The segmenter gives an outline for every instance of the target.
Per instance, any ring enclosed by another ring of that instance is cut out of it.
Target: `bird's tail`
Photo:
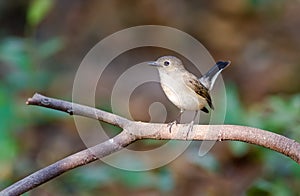
[[[200,78],[199,79],[200,82],[209,90],[211,90],[212,89],[216,79],[223,69],[224,69],[232,62],[228,61],[218,61],[211,69]]]

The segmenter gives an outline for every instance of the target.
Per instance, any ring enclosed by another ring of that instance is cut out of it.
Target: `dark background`
[[[264,129],[281,134],[299,141],[300,119],[300,81],[299,77],[300,65],[300,30],[300,1],[268,0],[250,0],[194,1],[167,0],[155,1],[147,0],[131,1],[61,0],[19,1],[0,1],[0,185],[1,189],[29,174],[85,147],[76,130],[72,117],[55,111],[25,105],[25,101],[36,92],[71,101],[73,81],[79,64],[89,50],[102,39],[117,31],[130,27],[149,24],[170,26],[190,34],[202,43],[216,60],[220,59],[231,60],[232,64],[223,74],[227,95],[227,111],[225,123],[247,125]],[[292,160],[280,154],[264,148],[239,142],[219,142],[204,158],[196,155],[200,142],[195,142],[188,151],[171,163],[161,168],[145,172],[132,172],[120,170],[98,162],[71,171],[31,191],[28,195],[154,195],[263,195],[297,195],[300,191],[300,167]],[[143,55],[151,51],[155,57],[161,54],[161,49],[143,49],[139,51],[131,51],[115,60],[114,64],[123,68],[137,61],[136,57],[144,61]],[[146,141],[134,145],[133,148],[148,149],[161,145],[160,142]],[[133,110],[136,119],[147,121],[149,117],[147,112]],[[96,103],[99,108],[110,110],[106,102]],[[118,131],[111,127],[106,131],[113,135]],[[175,116],[176,108],[166,101]],[[108,77],[114,79],[114,70]],[[129,160],[124,160],[128,164],[135,164]]]

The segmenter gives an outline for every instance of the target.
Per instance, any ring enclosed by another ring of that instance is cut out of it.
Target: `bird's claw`
[[[169,131],[171,134],[171,129],[174,124],[177,125],[177,121],[175,119],[175,121],[168,123],[167,127],[169,127]]]
[[[193,129],[194,121],[191,121],[191,123],[189,125],[186,137],[186,141],[188,138],[189,134],[192,130]]]

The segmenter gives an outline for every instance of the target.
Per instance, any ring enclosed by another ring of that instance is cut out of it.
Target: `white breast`
[[[199,110],[203,108],[206,104],[206,100],[205,99],[201,97],[185,84],[181,73],[169,73],[159,72],[161,83],[162,88],[169,100],[180,109],[189,110]]]

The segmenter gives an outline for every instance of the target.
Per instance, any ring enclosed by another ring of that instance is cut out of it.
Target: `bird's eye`
[[[165,61],[164,64],[166,66],[167,66],[171,63],[169,61]]]

